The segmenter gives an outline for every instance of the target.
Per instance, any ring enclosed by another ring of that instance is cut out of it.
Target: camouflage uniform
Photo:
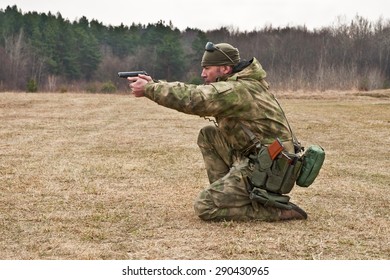
[[[161,105],[184,113],[198,115],[203,117],[210,116],[215,118],[218,126],[207,126],[201,129],[198,139],[198,144],[201,150],[209,179],[211,185],[201,192],[195,203],[195,210],[199,217],[205,220],[245,220],[252,219],[272,221],[278,219],[280,210],[275,208],[262,206],[252,202],[248,196],[246,177],[251,172],[248,167],[248,159],[240,153],[251,144],[250,138],[243,129],[242,125],[250,129],[263,144],[269,144],[279,137],[289,151],[293,150],[291,135],[287,122],[280,108],[272,94],[268,92],[268,85],[265,79],[266,73],[256,58],[253,58],[243,70],[228,76],[220,78],[217,82],[207,85],[193,85],[176,82],[170,83],[164,82],[148,83],[145,88],[145,96]]]

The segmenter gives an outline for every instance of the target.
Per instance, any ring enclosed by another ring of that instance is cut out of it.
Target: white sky
[[[277,27],[304,25],[310,29],[330,26],[337,23],[338,18],[342,18],[342,22],[349,23],[357,14],[375,23],[379,18],[390,21],[390,0],[384,0],[294,0],[186,0],[147,0],[141,1],[131,0],[14,0],[0,0],[0,9],[15,5],[24,13],[33,11],[56,14],[60,12],[63,17],[73,21],[85,16],[90,20],[95,19],[104,24],[116,26],[121,24],[128,25],[141,23],[142,24],[155,23],[162,19],[167,23],[172,22],[173,26],[183,30],[188,27],[205,30],[216,29],[223,26],[237,28],[241,31],[249,31],[260,29],[266,25]]]

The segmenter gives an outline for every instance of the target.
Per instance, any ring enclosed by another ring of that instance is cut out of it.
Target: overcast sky
[[[141,1],[133,0],[16,0],[0,0],[0,9],[15,5],[24,13],[34,11],[55,14],[59,11],[63,17],[73,21],[85,16],[90,20],[95,19],[106,25],[131,25],[132,23],[141,24],[155,23],[162,20],[167,23],[172,22],[173,26],[183,30],[189,27],[205,30],[216,29],[223,26],[237,28],[241,31],[249,31],[260,29],[266,25],[271,25],[275,27],[279,27],[304,25],[310,29],[330,26],[337,23],[339,18],[343,23],[349,23],[357,14],[375,23],[381,16],[385,21],[390,20],[390,0],[287,0],[159,0],[145,0]]]

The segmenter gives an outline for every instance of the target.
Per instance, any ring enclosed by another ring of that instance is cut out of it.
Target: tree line
[[[29,91],[59,91],[113,92],[124,90],[126,83],[119,80],[116,74],[120,71],[144,70],[156,79],[179,80],[191,83],[201,83],[200,74],[201,70],[200,63],[206,41],[231,43],[239,49],[242,58],[250,59],[255,55],[268,73],[268,80],[275,89],[286,90],[302,90],[355,89],[366,90],[390,87],[390,21],[380,18],[375,23],[358,16],[347,23],[340,21],[333,25],[316,30],[308,30],[305,26],[283,27],[264,26],[262,29],[242,32],[234,27],[223,27],[213,30],[203,31],[192,27],[181,31],[169,23],[161,21],[144,25],[139,24],[112,26],[107,26],[94,19],[89,21],[85,16],[71,22],[60,14],[30,12],[24,13],[15,6],[0,9],[0,91],[10,90]]]

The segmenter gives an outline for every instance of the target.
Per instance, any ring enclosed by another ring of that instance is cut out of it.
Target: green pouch
[[[265,187],[269,172],[268,170],[271,168],[273,162],[270,157],[266,147],[262,146],[258,153],[257,157],[253,157],[256,163],[256,167],[251,176],[250,179],[253,185],[259,187]]]
[[[250,196],[249,196],[251,200],[259,202],[264,205],[274,207],[286,209],[290,209],[292,207],[289,203],[290,197],[286,195],[275,194],[259,188],[254,188],[250,194]]]
[[[266,146],[263,146],[258,153],[257,157],[254,159],[256,163],[252,174],[249,178],[253,186],[257,187],[276,194],[286,194],[290,192],[294,185],[300,170],[301,164],[298,154],[292,154],[285,152],[284,155],[280,155],[273,160],[271,159]]]
[[[317,177],[322,166],[325,158],[325,151],[321,146],[317,145],[310,145],[306,150],[302,157],[302,165],[301,170],[296,181],[296,184],[301,187],[307,187],[311,185]]]
[[[298,159],[298,155],[285,153],[289,157],[281,156],[275,159],[271,167],[266,184],[266,189],[272,192],[282,194],[286,194],[290,192],[294,185],[299,172],[301,163]]]

